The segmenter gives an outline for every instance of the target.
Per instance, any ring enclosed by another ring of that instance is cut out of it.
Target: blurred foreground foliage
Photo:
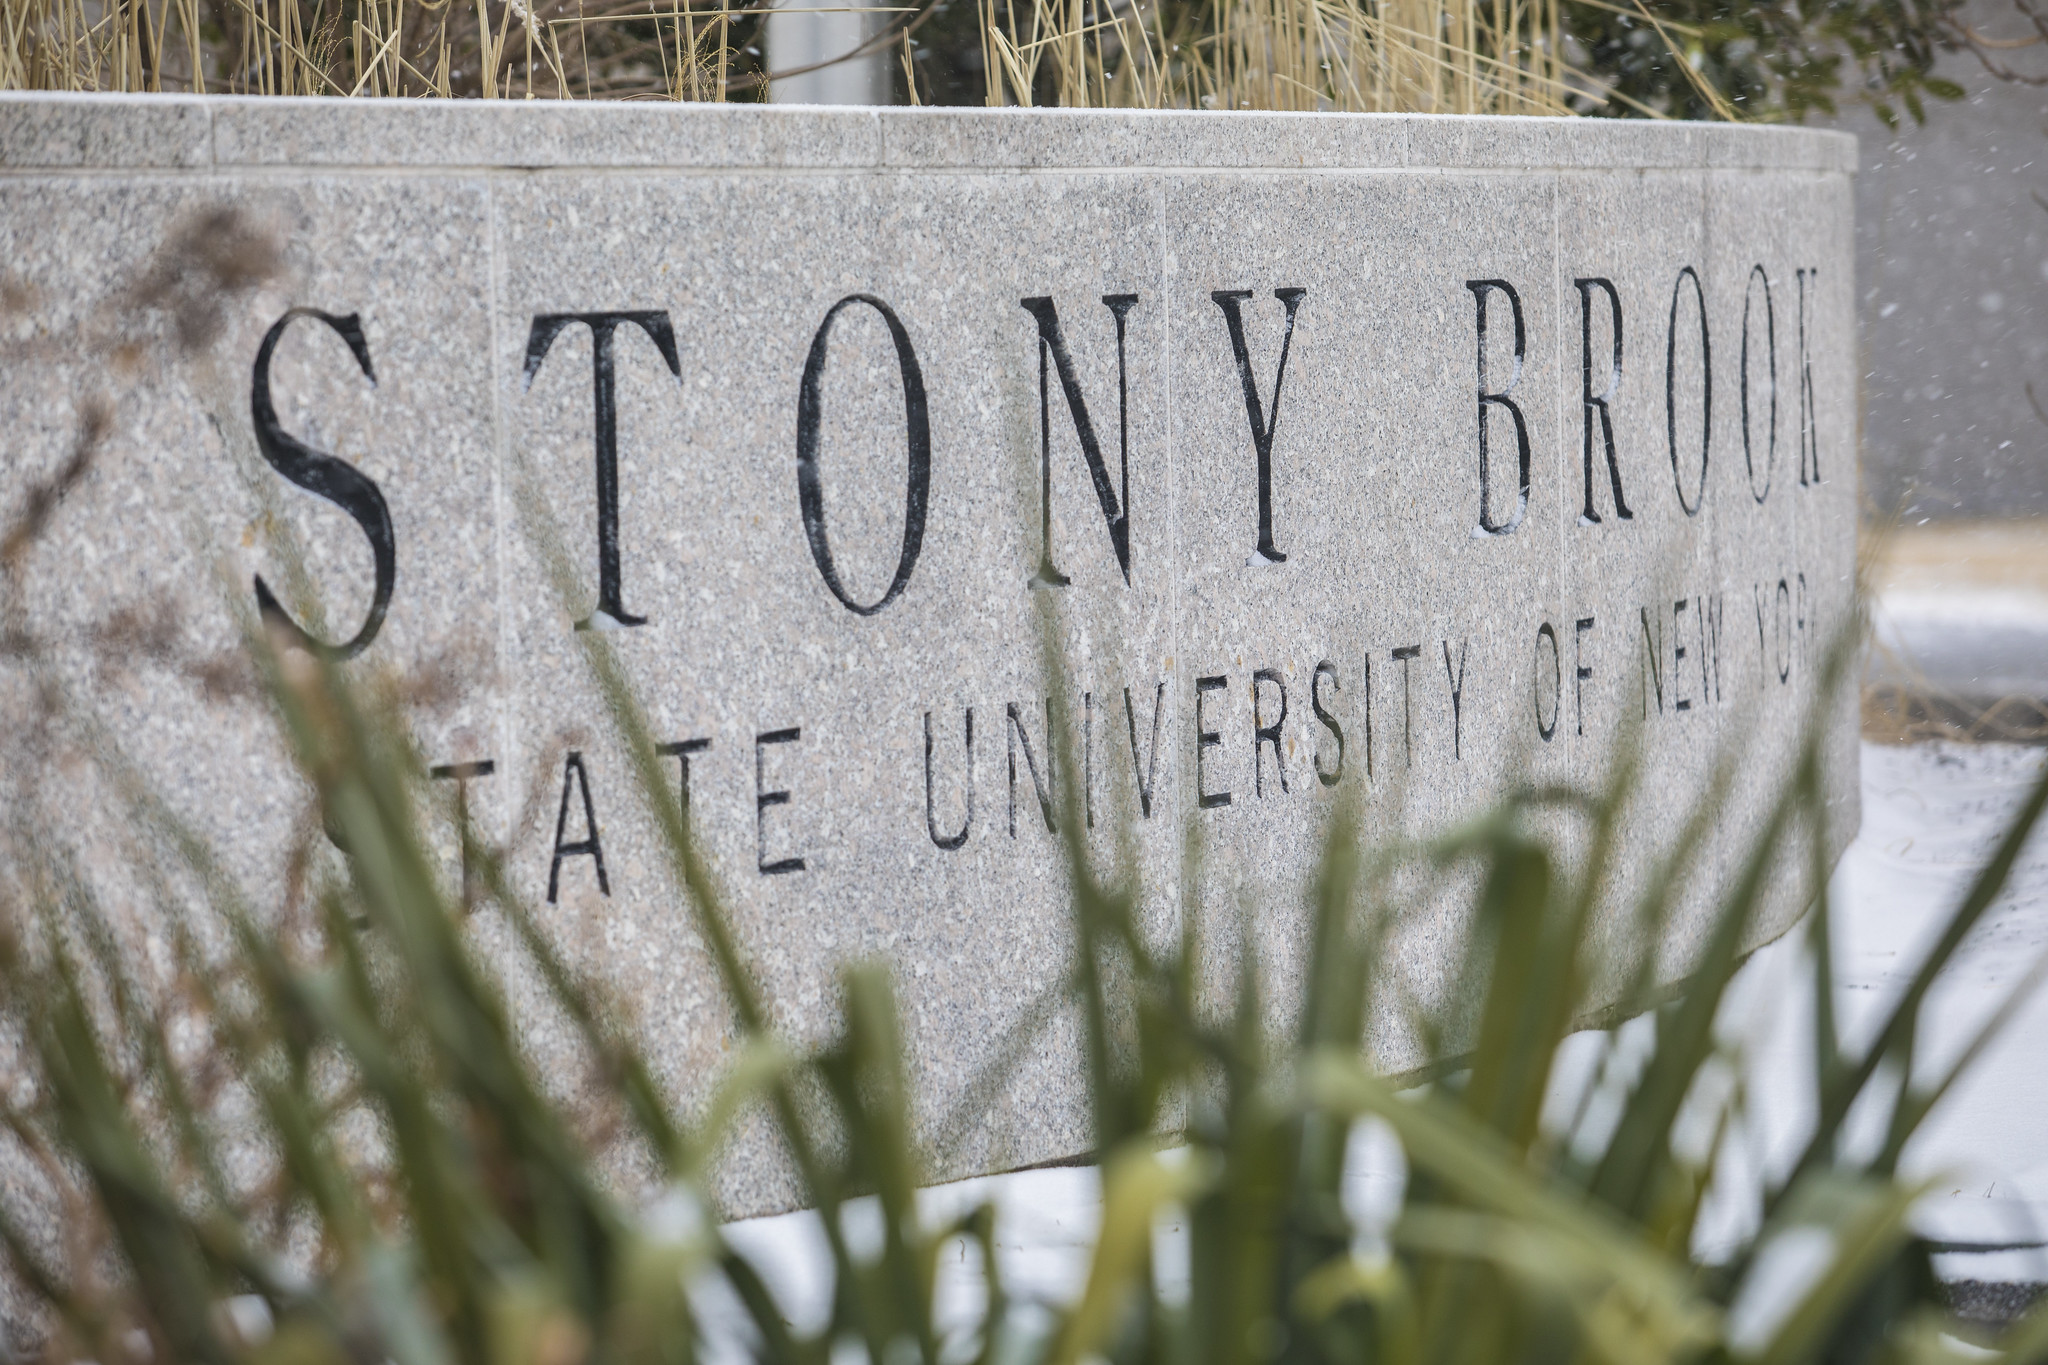
[[[1378,946],[1399,916],[1387,896],[1389,859],[1339,819],[1314,888],[1312,965],[1295,1025],[1275,1029],[1254,961],[1240,959],[1234,1003],[1204,1002],[1196,931],[1161,945],[1140,926],[1135,894],[1070,856],[1074,950],[1067,997],[1081,1014],[1103,1188],[1103,1219],[1085,1288],[1071,1304],[1024,1303],[1004,1293],[992,1206],[939,1225],[920,1215],[918,1150],[888,974],[871,966],[844,975],[841,1040],[806,1058],[778,1043],[620,667],[599,634],[581,636],[661,828],[674,877],[716,959],[743,1046],[696,1127],[673,1118],[645,1061],[539,929],[491,849],[466,836],[474,906],[444,883],[420,826],[429,789],[399,725],[281,632],[251,641],[280,723],[344,860],[287,914],[248,899],[177,817],[112,757],[108,767],[164,861],[140,866],[177,967],[152,979],[123,950],[120,924],[54,842],[15,831],[0,967],[12,1067],[5,1120],[16,1154],[35,1158],[64,1217],[59,1250],[29,1230],[18,1198],[0,1201],[7,1266],[46,1312],[48,1360],[513,1365],[751,1357],[786,1362],[1048,1362],[1939,1361],[1957,1352],[1908,1213],[1919,1191],[1895,1170],[1905,1142],[1954,1077],[1914,1067],[1915,1016],[1933,978],[1992,902],[2048,795],[2038,786],[1912,983],[1857,1050],[1836,1036],[1825,899],[1810,917],[1816,1126],[1799,1160],[1757,1192],[1753,1229],[1726,1259],[1691,1260],[1702,1196],[1730,1157],[1731,1065],[1713,1024],[1770,877],[1826,878],[1818,748],[1812,743],[1720,899],[1694,973],[1659,996],[1655,949],[1719,798],[1717,783],[1630,913],[1640,949],[1626,967],[1621,1013],[1649,1008],[1654,1042],[1631,1062],[1611,1047],[1596,1079],[1610,1103],[1544,1122],[1553,1064],[1603,967],[1591,948],[1594,905],[1620,851],[1627,770],[1600,796],[1524,790],[1469,826],[1393,858],[1477,873],[1455,1008],[1422,1023],[1441,1060],[1435,1083],[1398,1092],[1360,1057]],[[836,1283],[826,1327],[801,1336],[717,1225],[707,1167],[735,1116],[765,1109],[822,1221]],[[501,974],[469,942],[477,907],[496,907],[591,1057],[604,1104],[658,1172],[659,1194],[632,1201],[600,1169],[586,1113],[557,1102],[522,1050]],[[1340,1191],[1350,1134],[1367,1119],[1398,1141],[1409,1171],[1397,1216],[1372,1229],[1348,1212]],[[1833,1249],[1802,1291],[1766,1323],[1731,1328],[1772,1244],[1816,1229]],[[1184,1209],[1191,1284],[1169,1296],[1154,1266],[1155,1219]],[[972,1249],[987,1291],[973,1312],[941,1314],[936,1269]],[[1572,861],[1539,832],[1561,814],[1586,823],[1588,856]],[[2047,1317],[2015,1328],[2010,1360],[2048,1352]],[[1845,1141],[1850,1109],[1877,1116],[1880,1143]],[[850,1237],[856,1205],[881,1236]]]
[[[1786,782],[1716,895],[1689,977],[1671,988],[1658,956],[1726,794],[1731,755],[1671,847],[1646,852],[1620,828],[1636,773],[1625,758],[1600,792],[1518,789],[1473,822],[1425,843],[1368,845],[1353,815],[1334,818],[1306,920],[1312,939],[1299,1001],[1273,1002],[1249,949],[1232,961],[1204,942],[1193,913],[1164,941],[1143,923],[1138,886],[1102,875],[1069,841],[1070,945],[1063,1000],[1079,1017],[1104,1206],[1085,1286],[1067,1303],[1006,1293],[993,1205],[937,1222],[920,1210],[921,1151],[889,974],[873,965],[845,972],[838,1040],[804,1056],[778,1038],[627,679],[602,632],[576,635],[633,767],[678,897],[715,961],[736,1049],[695,1121],[677,1118],[640,1049],[540,926],[493,849],[463,828],[464,877],[450,884],[425,829],[461,814],[412,749],[398,699],[252,618],[245,642],[282,737],[340,854],[299,860],[295,885],[250,892],[63,688],[23,610],[29,550],[91,463],[108,415],[92,406],[72,460],[29,493],[0,537],[0,638],[41,708],[15,723],[71,732],[122,804],[139,904],[103,905],[57,831],[14,820],[0,887],[0,1154],[20,1179],[0,1193],[0,1245],[15,1300],[40,1314],[29,1348],[50,1362],[509,1365],[756,1359],[802,1365],[975,1365],[1562,1362],[1935,1362],[1962,1358],[1967,1329],[1944,1312],[1898,1162],[1912,1133],[2019,1000],[2018,991],[1950,1063],[1919,1054],[1919,1011],[1934,981],[1993,903],[2048,798],[2037,785],[1905,990],[1850,1041],[1835,1021],[1821,734],[1851,651],[1838,648]],[[1696,1260],[1706,1190],[1742,1186],[1740,1066],[1714,1028],[1770,885],[1790,879],[1820,896],[1803,927],[1812,991],[1811,1130],[1798,1157],[1751,1190],[1734,1243]],[[720,1226],[710,1173],[723,1141],[743,1116],[762,1116],[780,1141],[828,1246],[833,1288],[824,1325],[799,1331]],[[1433,1013],[1402,1000],[1434,1061],[1428,1084],[1400,1086],[1374,1071],[1360,1044],[1390,985],[1378,967],[1415,869],[1471,886],[1453,998]],[[533,1066],[507,1002],[509,972],[534,978],[580,1039],[590,1075],[572,1104]],[[1398,1146],[1407,1169],[1397,1206],[1376,1222],[1344,1201],[1347,1154],[1361,1122]],[[1600,1063],[1562,1118],[1549,1104],[1561,1051],[1592,1010],[1641,1018],[1634,1047],[1597,1035]],[[1984,1344],[2016,1362],[2048,1357],[2048,1315]],[[1161,1272],[1157,1227],[1174,1210],[1185,1228],[1186,1282]],[[938,1266],[973,1258],[982,1292],[969,1303],[941,1301]],[[1640,899],[1596,914],[1625,859],[1648,858]],[[1776,1247],[1824,1247],[1790,1288]],[[475,925],[502,924],[510,954],[479,951]],[[134,925],[148,923],[162,952],[134,952]],[[1237,984],[1220,999],[1206,985],[1221,963]],[[646,1181],[619,1178],[622,1144]]]

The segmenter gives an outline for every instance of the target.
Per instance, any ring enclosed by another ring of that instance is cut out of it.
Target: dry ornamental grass
[[[1959,0],[1188,0],[903,0],[882,6],[791,2],[792,9],[858,9],[868,17],[860,44],[822,63],[770,71],[764,51],[769,0],[0,0],[0,89],[286,95],[689,100],[766,99],[775,80],[860,55],[900,59],[895,98],[906,103],[1793,119],[1843,98],[1868,101],[1890,122],[1895,100],[1918,119],[1925,96],[1956,98],[1960,88],[1932,74],[1938,51],[1962,46],[1988,55],[1955,14]]]

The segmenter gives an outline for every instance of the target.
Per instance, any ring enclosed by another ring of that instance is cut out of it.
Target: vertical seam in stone
[[[488,285],[488,325],[490,404],[494,436],[492,483],[492,556],[496,573],[496,619],[493,674],[495,725],[505,792],[515,785],[522,770],[515,751],[516,733],[511,714],[515,684],[511,663],[514,627],[509,578],[509,555],[505,484],[510,455],[509,425],[506,414],[500,317],[507,303],[495,190],[499,174],[486,169],[480,175],[483,197]],[[500,793],[498,841],[507,848],[515,832],[509,827],[517,804]]]
[[[1806,554],[1809,541],[1820,542],[1822,538],[1818,535],[1809,536],[1808,527],[1811,519],[1805,501],[1797,496],[1786,499],[1790,504],[1788,536],[1789,542],[1789,556],[1794,565],[1806,562]],[[1804,236],[1802,218],[1793,218],[1784,239],[1788,250],[1793,258],[1794,268],[1803,263],[1806,256],[1799,239]],[[1792,447],[1795,458],[1795,469],[1803,467],[1804,455],[1798,405],[1792,404],[1793,421],[1792,430],[1793,440]],[[1800,382],[1800,366],[1803,358],[1794,332],[1790,373],[1794,395],[1804,393]],[[1852,549],[1849,559],[1850,564],[1855,564],[1855,555]],[[1854,708],[1846,706],[1841,709],[1845,714],[1850,713]],[[1853,246],[1848,261],[1853,268]],[[1791,488],[1798,489],[1796,476]],[[1814,417],[1817,423],[1821,415],[1816,411]],[[1858,467],[1861,463],[1859,451]]]
[[[1570,373],[1568,307],[1563,290],[1566,273],[1561,234],[1561,220],[1564,172],[1551,173],[1553,310],[1551,330],[1553,341],[1553,434],[1550,443],[1553,453],[1553,476],[1550,484],[1559,497],[1554,522],[1558,537],[1555,546],[1555,575],[1540,620],[1548,620],[1553,609],[1563,616],[1571,614],[1564,609],[1571,529],[1577,519],[1571,515],[1569,443],[1566,437],[1565,392]],[[1563,693],[1561,679],[1557,703],[1562,709]],[[1532,672],[1532,697],[1535,682]]]
[[[1156,230],[1159,295],[1161,304],[1160,369],[1164,391],[1163,399],[1166,527],[1161,558],[1172,570],[1165,575],[1167,596],[1165,640],[1177,667],[1185,655],[1181,616],[1181,543],[1179,533],[1182,496],[1174,419],[1174,351],[1170,335],[1174,306],[1173,278],[1166,265],[1172,249],[1166,199],[1170,181],[1165,174],[1154,178],[1152,201]],[[1166,901],[1174,910],[1173,933],[1182,933],[1191,910],[1186,899],[1191,889],[1181,882],[1182,861],[1171,860],[1173,885]],[[1168,771],[1172,781],[1160,797],[1172,828],[1179,828],[1182,813],[1180,769],[1176,761]],[[1178,694],[1171,672],[1165,673],[1170,694]],[[1159,739],[1153,739],[1155,757]]]

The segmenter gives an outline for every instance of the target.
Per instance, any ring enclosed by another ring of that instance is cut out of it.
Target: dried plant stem
[[[207,0],[0,0],[0,88],[324,95],[592,98],[646,95],[678,100],[720,100],[762,84],[757,47],[760,0]],[[1392,112],[1557,114],[1607,99],[1599,82],[1565,68],[1559,0],[976,0],[988,105],[1262,109]],[[1709,83],[1687,66],[1686,77],[1718,112],[1733,113]],[[1651,17],[1659,35],[1674,44],[1697,34]],[[1647,15],[1633,0],[1597,6]],[[563,53],[563,26],[574,33],[573,63]],[[907,45],[908,23],[887,45]]]
[[[725,5],[715,0],[576,0],[0,0],[0,89],[395,97],[604,98],[651,95],[679,100],[719,100],[759,82],[758,64],[749,53],[765,3]],[[564,52],[565,25],[576,40]]]
[[[1084,105],[1482,114],[1565,114],[1573,98],[1598,104],[1605,97],[1597,83],[1566,72],[1556,0],[1209,0],[1206,33],[1167,27],[1164,0],[1120,9],[1079,0],[1033,0],[1021,19],[1012,0],[998,13],[993,0],[983,0],[991,103]],[[1049,52],[1054,57],[1042,74],[1038,57]]]

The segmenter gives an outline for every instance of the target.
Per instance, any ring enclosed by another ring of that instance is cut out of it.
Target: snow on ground
[[[1966,891],[2048,757],[2048,749],[1946,744],[1889,747],[1865,744],[1862,755],[1863,823],[1832,880],[1839,1029],[1847,1042],[1868,1037],[1886,1003],[1898,999],[1946,914]],[[1919,1219],[1923,1233],[1942,1241],[2011,1242],[2048,1239],[2048,991],[2036,989],[1940,1106],[1905,1155],[1906,1175],[1933,1182]],[[1746,1173],[1785,1168],[1811,1125],[1811,1004],[1804,924],[1754,956],[1733,985],[1723,1017],[1724,1035],[1743,1048],[1751,1126]],[[932,1222],[956,1216],[986,1198],[998,1205],[998,1250],[1011,1294],[1026,1300],[1061,1301],[1079,1292],[1100,1208],[1099,1176],[1091,1166],[1023,1172],[938,1186],[923,1195]],[[2026,848],[2005,892],[1950,967],[1922,1015],[1925,1075],[1946,1067],[2048,951],[2048,836],[2037,836]],[[758,1267],[795,1326],[809,1330],[824,1322],[830,1267],[816,1215],[798,1213],[732,1224],[726,1229],[736,1248]],[[1388,1209],[1402,1184],[1399,1152],[1377,1132],[1362,1127],[1353,1145],[1345,1199],[1360,1215]],[[1940,1270],[1950,1278],[2048,1280],[2048,1252],[2020,1249],[1940,1257]],[[952,1249],[941,1283],[942,1316],[960,1321],[976,1310],[981,1294],[975,1255],[962,1245]],[[1701,1249],[1710,1254],[1741,1231],[1744,1171],[1706,1217]],[[1162,1284],[1186,1286],[1184,1239],[1170,1222],[1157,1238]],[[855,1211],[848,1238],[858,1246],[872,1205]]]
[[[1845,1041],[1861,1041],[1905,988],[1949,912],[1964,896],[2048,758],[2048,750],[2001,745],[1926,744],[1862,749],[1863,824],[1832,882],[1839,1019]],[[1903,1175],[1934,1182],[1918,1219],[1924,1233],[1939,1240],[1986,1242],[2048,1239],[2048,1070],[2040,1057],[2048,1038],[2048,989],[2035,988],[1937,1108],[1904,1155]],[[2048,952],[2048,838],[2038,833],[2024,849],[2006,889],[1943,975],[1921,1015],[1922,1080],[1946,1070]],[[1755,1008],[1749,1088],[1775,1168],[1809,1124],[1811,996],[1801,988],[1802,931],[1798,930],[1752,958],[1743,983]],[[2048,1279],[2048,1255],[2031,1252],[1943,1257],[1942,1273],[1959,1277]]]

